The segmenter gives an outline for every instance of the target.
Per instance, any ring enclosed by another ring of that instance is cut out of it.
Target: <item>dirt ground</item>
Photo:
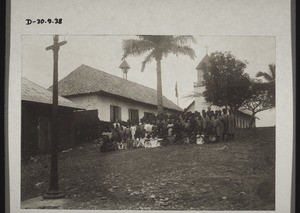
[[[100,148],[98,144],[90,143],[59,154],[59,168],[60,188],[70,201],[65,208],[70,209],[125,209],[178,210],[275,210],[275,127],[239,130],[235,140],[228,142],[199,145],[194,144],[152,148],[141,148],[129,150],[122,150],[106,153],[100,153]],[[33,157],[30,161],[22,162],[21,171],[21,201],[42,195],[48,190],[49,167],[49,155]]]

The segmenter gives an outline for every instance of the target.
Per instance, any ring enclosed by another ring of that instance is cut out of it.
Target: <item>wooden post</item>
[[[50,178],[49,189],[43,197],[45,199],[52,199],[63,198],[64,194],[59,190],[58,179],[58,54],[60,46],[61,46],[67,43],[66,41],[60,42],[58,42],[60,36],[56,35],[53,38],[54,44],[50,46],[47,47],[46,50],[52,50],[53,52],[53,63],[54,61],[53,70],[53,98],[52,111],[51,134],[51,163]]]

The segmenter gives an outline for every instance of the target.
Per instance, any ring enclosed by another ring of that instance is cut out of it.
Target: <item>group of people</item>
[[[196,112],[195,113],[189,112],[180,112],[176,114],[166,115],[168,114],[162,114],[148,118],[143,118],[139,121],[116,122],[111,126],[110,140],[116,143],[119,149],[125,149],[139,147],[154,147],[162,145],[177,144],[184,144],[195,143],[200,144],[212,142],[220,142],[233,139],[235,135],[235,117],[230,109],[227,112],[227,109],[217,110],[213,111],[209,106],[208,110],[202,110],[202,113]]]

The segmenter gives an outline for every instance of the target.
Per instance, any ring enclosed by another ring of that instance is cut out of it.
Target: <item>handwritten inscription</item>
[[[53,19],[49,18],[47,19],[26,19],[25,22],[26,20],[26,25],[37,24],[62,24],[63,20],[62,18],[55,18]]]

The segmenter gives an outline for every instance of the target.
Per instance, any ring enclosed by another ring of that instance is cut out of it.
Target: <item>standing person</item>
[[[208,142],[209,134],[208,120],[208,116],[205,110],[202,110],[202,122],[203,132],[202,132],[204,136],[204,141],[205,143]]]
[[[154,120],[153,122],[152,131],[152,137],[155,138],[157,137],[157,121]]]
[[[220,110],[218,110],[218,118],[220,125],[220,141],[223,142],[224,140],[225,128],[223,118],[222,111]]]
[[[182,140],[182,130],[180,122],[180,118],[178,116],[175,120],[174,125],[175,141],[175,143],[180,143]]]
[[[212,114],[213,116],[213,110],[212,112],[211,107],[210,105],[207,109],[206,115],[207,113],[207,118],[210,118],[211,119]]]
[[[135,139],[136,139],[140,140],[142,136],[142,128],[141,130],[140,125],[142,124],[137,122],[136,124]]]
[[[216,134],[214,124],[215,116],[213,112],[211,111],[209,115],[208,114],[207,127],[208,141],[210,142],[214,142],[216,138]]]
[[[131,134],[132,141],[133,140],[137,139],[135,138],[136,130],[137,128],[135,123],[133,122],[130,128]]]
[[[196,116],[195,120],[196,124],[197,134],[200,134],[201,135],[203,131],[203,124],[202,119],[200,114]]]
[[[228,140],[227,132],[228,130],[228,120],[227,109],[225,108],[222,109],[223,114],[221,115],[220,119],[222,123],[223,128],[222,135],[222,141],[225,141],[226,136]]]
[[[236,127],[235,118],[234,114],[233,114],[231,109],[229,109],[229,115],[227,117],[228,123],[227,134],[227,138],[230,140],[234,139]]]
[[[191,129],[190,122],[188,117],[186,117],[185,119],[184,117],[183,124],[183,128],[184,128],[183,132],[184,138],[183,136],[184,140],[183,138],[185,144],[189,144],[190,143]]]
[[[153,126],[149,120],[146,120],[146,121],[144,125],[144,130],[146,139],[145,142],[145,147],[148,148],[146,147],[151,147],[150,139],[152,136],[152,128]]]
[[[123,130],[124,134],[124,149],[131,148],[132,148],[131,137],[131,135],[130,124],[128,123]]]
[[[167,122],[167,136],[169,144],[172,144],[174,141],[173,135],[174,133],[173,134],[174,126],[174,122],[172,118],[172,120],[168,119]]]
[[[215,131],[216,138],[216,142],[219,142],[222,135],[222,123],[220,119],[220,116],[219,111],[216,111],[215,116],[214,123],[213,123]]]

